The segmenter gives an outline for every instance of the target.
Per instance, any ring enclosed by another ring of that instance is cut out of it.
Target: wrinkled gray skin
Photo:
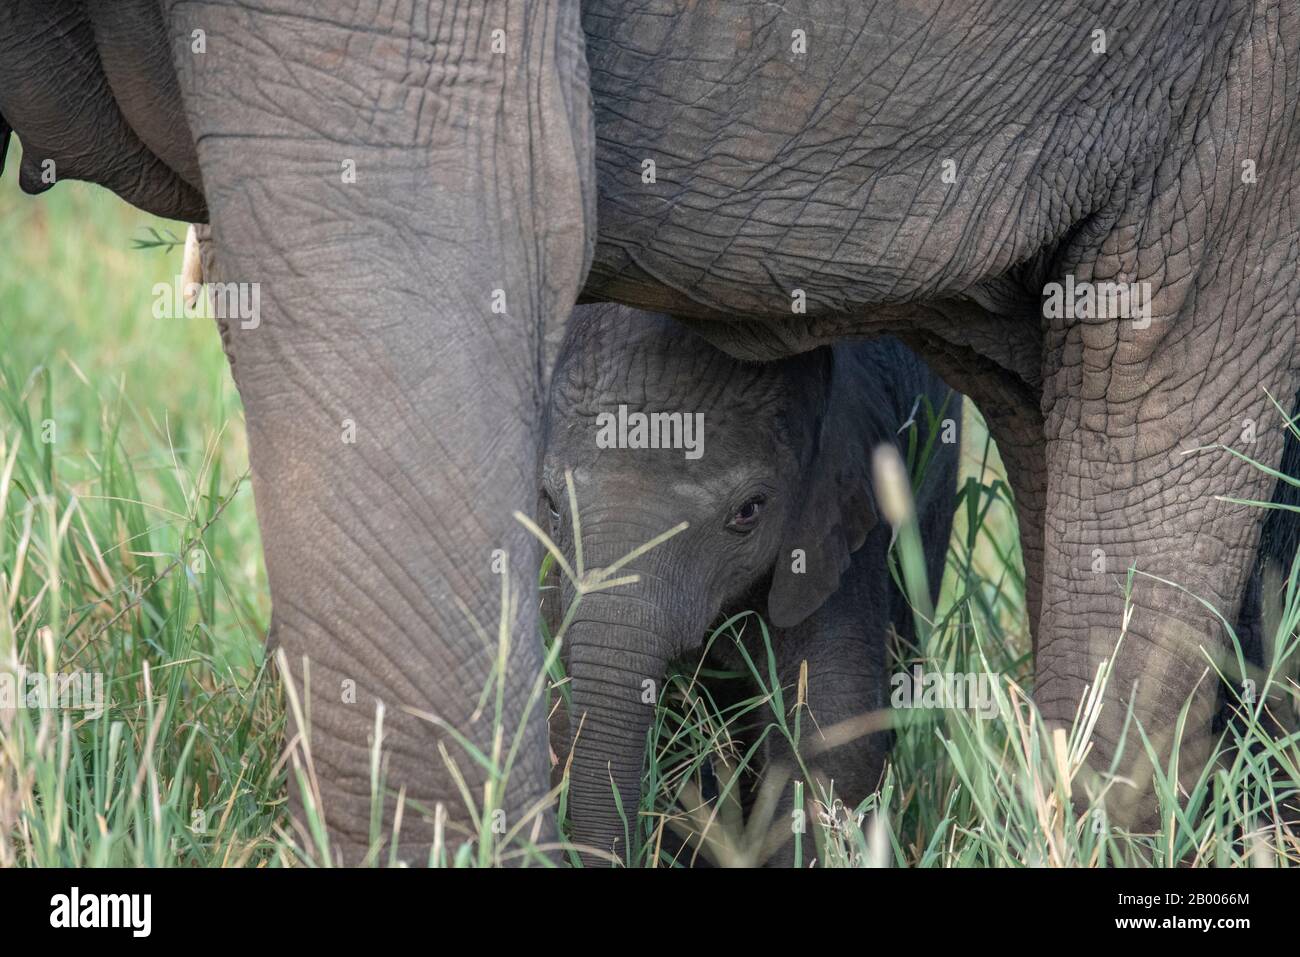
[[[659,689],[669,660],[699,650],[712,625],[745,611],[760,610],[773,627],[771,641],[786,702],[795,702],[801,662],[807,662],[804,758],[809,770],[851,807],[869,795],[880,780],[887,736],[865,733],[864,716],[888,707],[888,631],[913,636],[912,609],[892,581],[886,560],[893,532],[876,507],[872,484],[872,450],[892,443],[906,460],[911,421],[921,449],[935,442],[915,501],[934,599],[944,567],[955,501],[961,403],[913,354],[892,339],[825,347],[790,358],[761,364],[731,358],[670,319],[613,304],[576,309],[552,379],[542,474],[555,539],[574,567],[574,527],[564,474],[572,472],[586,566],[609,566],[682,521],[689,527],[622,567],[640,581],[584,595],[572,612],[565,639],[575,731],[568,804],[574,842],[625,858],[627,853],[614,787],[625,810],[638,807],[646,737],[656,701],[645,701],[646,682]],[[675,448],[599,448],[597,440],[602,414],[618,415],[621,405],[628,412],[702,415],[703,441],[696,459]],[[858,733],[848,743],[820,752],[821,732],[859,718]],[[768,768],[793,769],[788,741],[769,735]],[[767,660],[757,626],[750,622],[743,637],[755,661]],[[931,434],[923,401],[950,423],[945,439]],[[776,841],[790,837],[788,812],[774,816]],[[744,662],[725,639],[713,646],[740,669]],[[567,610],[577,595],[566,578],[559,607]],[[791,849],[772,844],[772,861],[785,862]]]
[[[1269,498],[1269,477],[1210,445],[1241,445],[1245,419],[1255,423],[1250,456],[1273,467],[1282,455],[1281,418],[1266,397],[1296,394],[1300,8],[1291,0],[1154,0],[1145,4],[818,0],[718,4],[660,0],[476,0],[373,4],[300,0],[9,0],[0,7],[0,113],[26,145],[21,184],[37,190],[41,158],[55,158],[59,175],[102,183],[144,209],[211,222],[215,279],[262,283],[259,325],[226,324],[225,341],[245,407],[277,638],[294,664],[312,659],[312,743],[333,841],[352,860],[368,834],[367,742],[377,698],[387,699],[390,783],[426,806],[446,801],[453,826],[468,818],[433,745],[444,732],[400,708],[431,712],[482,747],[493,739],[489,719],[472,717],[495,651],[481,646],[461,606],[490,632],[502,605],[491,550],[507,549],[518,602],[508,614],[513,635],[533,635],[536,613],[528,592],[538,548],[510,517],[533,502],[546,363],[575,297],[623,302],[683,317],[732,354],[775,359],[845,338],[894,333],[983,410],[1008,464],[1019,511],[1037,650],[1036,698],[1049,722],[1068,724],[1100,661],[1115,648],[1126,568],[1137,566],[1132,615],[1094,740],[1093,766],[1106,767],[1118,744],[1126,700],[1164,752],[1178,707],[1194,694],[1180,769],[1194,775],[1207,758],[1214,689],[1201,675],[1225,642],[1218,619],[1171,580],[1233,617],[1259,537],[1260,512],[1229,500]],[[541,656],[531,639],[514,642],[505,692],[507,737],[524,721],[522,746],[499,800],[514,823],[547,789],[543,716],[522,717]],[[1066,277],[1150,281],[1155,314],[1149,327],[1114,319],[1044,319],[1043,283]],[[1131,817],[1150,820],[1143,768],[1133,774]],[[402,835],[414,858],[430,831],[409,814]],[[468,759],[459,764],[478,795],[484,771]],[[355,705],[334,692],[347,679],[358,683]],[[340,442],[344,419],[357,423],[357,442]],[[805,291],[807,312],[791,313],[793,289]],[[792,52],[792,31],[806,32],[806,52]]]

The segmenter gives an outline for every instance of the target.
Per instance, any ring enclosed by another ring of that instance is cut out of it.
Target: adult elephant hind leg
[[[1040,626],[1035,697],[1048,724],[1068,727],[1104,659],[1113,658],[1101,712],[1092,737],[1091,769],[1105,772],[1114,764],[1124,782],[1113,783],[1106,801],[1116,823],[1144,829],[1168,822],[1158,820],[1153,773],[1142,738],[1144,732],[1164,773],[1176,744],[1180,782],[1185,790],[1201,772],[1211,752],[1218,679],[1212,663],[1227,664],[1227,636],[1219,616],[1233,622],[1259,536],[1260,510],[1224,499],[1268,499],[1272,482],[1268,475],[1221,447],[1233,446],[1272,467],[1281,452],[1281,419],[1264,390],[1276,393],[1288,374],[1275,368],[1242,379],[1236,375],[1186,381],[1185,388],[1159,386],[1165,379],[1156,362],[1145,371],[1153,387],[1126,402],[1102,400],[1097,410],[1074,400],[1062,401],[1048,418],[1056,436],[1049,439],[1044,606]],[[1185,704],[1189,710],[1179,736],[1179,715]],[[1130,708],[1132,724],[1118,754]]]
[[[1130,184],[1120,183],[1090,229],[1054,251],[1049,272],[1060,284],[1044,289],[1044,403],[1048,469],[1044,596],[1035,695],[1048,722],[1068,725],[1101,660],[1113,652],[1124,629],[1093,741],[1092,769],[1107,768],[1115,756],[1128,704],[1168,769],[1181,708],[1189,705],[1177,765],[1184,793],[1202,772],[1214,742],[1211,729],[1218,689],[1209,658],[1225,655],[1225,621],[1234,622],[1259,540],[1263,510],[1233,500],[1268,501],[1274,480],[1239,454],[1275,469],[1282,454],[1284,417],[1270,397],[1284,401],[1297,389],[1297,311],[1300,295],[1295,225],[1300,219],[1296,158],[1300,132],[1292,98],[1278,96],[1279,84],[1290,90],[1295,78],[1242,66],[1265,62],[1276,35],[1300,36],[1300,17],[1283,5],[1265,17],[1241,14],[1217,43],[1199,50],[1200,68],[1188,64],[1185,117],[1166,130],[1161,148],[1144,152]],[[1137,731],[1132,732],[1119,767],[1137,786],[1115,785],[1110,803],[1126,823],[1169,826],[1168,807],[1161,821]],[[1130,567],[1135,569],[1127,619],[1123,585]]]
[[[524,709],[542,667],[534,598],[536,543],[510,516],[535,500],[536,450],[543,331],[575,298],[591,248],[590,143],[576,10],[548,2],[461,4],[455,14],[386,21],[347,3],[318,3],[306,17],[295,3],[274,1],[255,8],[185,3],[170,10],[173,33],[205,32],[206,52],[177,51],[177,67],[210,205],[215,261],[225,300],[226,347],[244,404],[276,633],[300,695],[309,661],[310,699],[294,732],[309,740],[331,846],[348,863],[361,862],[371,841],[370,759],[376,704],[383,701],[387,793],[380,835],[392,835],[397,790],[407,798],[397,857],[423,863],[434,834],[424,813],[445,806],[449,853],[474,832],[475,821],[438,747],[450,754],[477,809],[498,808],[491,830],[533,834],[524,818],[548,793],[544,700]],[[461,741],[502,765],[516,735],[521,740],[507,779],[483,769]],[[509,660],[499,669],[496,638],[502,617],[511,640]],[[516,600],[503,607],[499,569],[508,568]],[[545,813],[537,837],[554,833]]]

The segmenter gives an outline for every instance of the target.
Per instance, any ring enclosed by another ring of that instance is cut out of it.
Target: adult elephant
[[[1227,635],[1201,598],[1230,619],[1238,612],[1264,512],[1227,499],[1268,500],[1272,477],[1214,445],[1229,445],[1272,467],[1279,461],[1286,429],[1271,397],[1288,404],[1296,386],[1300,243],[1300,10],[1279,3],[1031,4],[1017,3],[783,4],[725,17],[708,4],[643,3],[632,16],[620,2],[583,4],[596,117],[600,239],[583,297],[610,299],[695,320],[696,329],[736,356],[768,360],[846,337],[885,332],[901,338],[982,409],[1002,452],[1018,506],[1036,653],[1036,700],[1048,722],[1068,726],[1104,658],[1115,657],[1090,763],[1107,770],[1124,734],[1127,705],[1161,754],[1168,754],[1180,708],[1191,698],[1180,769],[1194,779],[1207,759],[1218,688],[1207,658],[1224,659]],[[1138,784],[1112,793],[1117,819],[1136,826],[1155,823],[1141,736],[1130,726],[1121,773]],[[1131,303],[1062,304],[1106,283],[1135,294]],[[1259,610],[1243,609],[1247,632]]]
[[[227,323],[227,347],[245,405],[278,639],[294,661],[313,660],[312,740],[332,834],[350,858],[366,842],[367,742],[376,697],[389,701],[390,781],[424,804],[462,802],[432,743],[444,732],[394,706],[429,711],[485,749],[493,722],[475,711],[495,658],[466,619],[490,628],[502,610],[492,551],[507,550],[514,583],[529,582],[537,551],[509,514],[534,500],[538,414],[550,350],[574,297],[613,299],[683,317],[733,354],[768,359],[838,338],[894,333],[984,410],[1009,466],[1020,514],[1036,629],[1038,702],[1049,720],[1065,723],[1121,630],[1125,570],[1136,565],[1128,624],[1095,740],[1094,764],[1105,765],[1118,745],[1125,703],[1167,749],[1170,718],[1193,696],[1184,769],[1204,762],[1213,690],[1198,678],[1225,638],[1204,606],[1160,579],[1175,581],[1227,613],[1239,606],[1259,513],[1226,500],[1268,498],[1267,477],[1229,454],[1190,450],[1253,435],[1252,457],[1275,465],[1283,438],[1270,398],[1296,392],[1299,12],[1288,0],[1094,5],[797,0],[784,4],[587,1],[531,0],[396,3],[377,9],[350,3],[12,0],[0,11],[0,112],[24,141],[23,187],[41,189],[48,167],[105,184],[147,210],[210,221],[221,278],[261,284],[259,320]],[[539,664],[531,600],[505,608],[513,635],[503,722],[524,736],[505,791],[491,796],[516,820],[546,791],[542,724],[522,716]],[[1072,295],[1106,281],[1137,296],[1118,311]],[[1050,283],[1068,284],[1069,302],[1043,309]],[[486,771],[468,759],[459,763],[478,796]],[[349,679],[358,685],[355,705],[332,691]]]
[[[24,143],[19,182],[30,193],[70,176],[102,183],[152,213],[210,221],[213,253],[207,278],[257,285],[258,310],[222,321],[222,335],[246,412],[255,497],[273,606],[270,640],[283,647],[300,689],[310,660],[310,740],[314,774],[333,845],[349,863],[361,860],[370,837],[370,744],[377,700],[383,700],[389,789],[406,793],[401,856],[417,863],[433,837],[425,818],[440,801],[448,811],[447,844],[457,844],[471,820],[455,777],[435,746],[449,727],[468,740],[445,742],[476,807],[504,811],[505,828],[544,843],[555,832],[552,817],[536,808],[549,789],[544,706],[525,710],[541,665],[531,584],[536,580],[538,548],[511,513],[534,504],[545,332],[566,318],[587,270],[595,235],[592,127],[578,8],[553,2],[396,3],[382,10],[341,2],[196,3],[149,0],[7,0],[0,8],[0,113]],[[504,613],[513,640],[505,669],[497,669],[496,625]],[[515,754],[505,781],[471,757],[463,743],[504,765]],[[483,690],[502,676],[502,710],[480,706]],[[513,592],[503,611],[502,570],[508,568]],[[507,748],[494,750],[496,725]]]

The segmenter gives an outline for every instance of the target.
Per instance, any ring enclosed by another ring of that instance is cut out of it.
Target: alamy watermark
[[[596,444],[599,449],[684,449],[686,459],[696,460],[702,457],[704,450],[704,413],[662,412],[629,412],[626,405],[620,404],[617,413],[603,412],[596,416],[597,429]]]
[[[1096,319],[1121,318],[1134,320],[1134,328],[1144,329],[1150,326],[1152,315],[1151,307],[1152,291],[1150,282],[1101,282],[1077,281],[1068,273],[1064,283],[1050,282],[1044,286],[1043,316],[1047,318]]]
[[[77,710],[86,712],[87,717],[99,717],[105,709],[104,678],[102,673],[75,672],[69,673],[55,673],[33,672],[21,668],[16,672],[0,670],[0,711],[24,709]]]
[[[991,719],[998,713],[996,696],[994,692],[995,676],[989,673],[971,672],[967,673],[926,671],[918,664],[909,672],[897,672],[891,678],[891,705],[897,709],[925,709],[929,710],[952,709],[972,710],[982,719]]]
[[[238,321],[240,329],[251,330],[260,327],[260,282],[208,282],[207,286],[211,297],[213,319]],[[153,302],[152,315],[158,319],[195,318],[198,314],[198,300],[202,285],[176,274],[171,283],[159,282],[152,287]]]
[[[150,893],[84,893],[74,884],[68,893],[53,895],[50,900],[51,913],[49,919],[50,927],[58,929],[98,928],[114,928],[129,929],[135,938],[149,937],[151,932],[151,912],[152,898]]]

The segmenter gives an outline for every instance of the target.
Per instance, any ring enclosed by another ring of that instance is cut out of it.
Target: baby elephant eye
[[[739,531],[749,531],[756,523],[766,499],[761,496],[754,496],[743,503],[733,514],[728,523],[729,528]]]
[[[551,521],[554,526],[558,526],[561,517],[554,501],[549,493],[545,493],[545,501]]]

